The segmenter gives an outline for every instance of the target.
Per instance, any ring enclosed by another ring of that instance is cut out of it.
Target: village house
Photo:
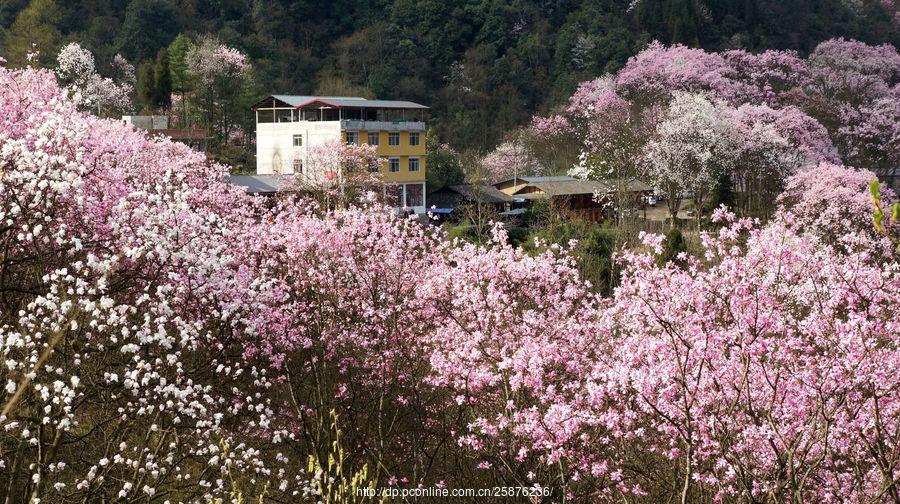
[[[256,159],[258,175],[303,175],[306,180],[326,180],[328,173],[306,173],[312,163],[308,163],[310,147],[336,141],[373,145],[382,160],[381,172],[387,199],[396,202],[398,207],[408,208],[417,213],[426,213],[426,170],[425,153],[426,129],[424,118],[428,107],[408,101],[376,100],[354,97],[271,95],[258,102],[252,107],[256,114]]]
[[[604,181],[578,179],[570,176],[543,176],[541,177],[518,177],[501,181],[493,185],[497,190],[511,197],[513,201],[527,207],[537,200],[552,200],[563,207],[576,217],[595,222],[608,218],[609,203],[615,190],[614,186],[608,182]],[[642,198],[651,193],[651,187],[634,179],[626,185],[626,192],[632,196],[637,206],[642,205]]]

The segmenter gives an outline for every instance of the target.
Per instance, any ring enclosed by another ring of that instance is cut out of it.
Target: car
[[[646,197],[646,201],[647,205],[652,206],[656,206],[656,205],[658,201],[656,197],[652,195]]]

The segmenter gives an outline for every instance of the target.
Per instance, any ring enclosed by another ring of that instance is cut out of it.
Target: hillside
[[[893,20],[895,7],[889,2],[832,0],[659,0],[582,2],[571,0],[466,0],[454,3],[435,0],[379,0],[322,2],[277,0],[180,0],[8,0],[0,4],[0,43],[12,64],[21,64],[32,43],[38,43],[44,65],[52,65],[55,52],[66,42],[77,41],[106,63],[119,52],[138,68],[181,33],[195,37],[208,33],[248,54],[256,75],[250,95],[270,92],[348,94],[419,101],[432,106],[433,122],[440,137],[459,150],[491,148],[512,128],[565,101],[577,83],[617,69],[651,40],[719,50],[738,47],[754,51],[771,48],[796,50],[804,55],[826,38],[845,36],[871,43],[900,42]]]

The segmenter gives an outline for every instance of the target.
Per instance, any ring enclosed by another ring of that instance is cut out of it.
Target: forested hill
[[[898,42],[893,2],[880,0],[555,0],[338,0],[334,1],[244,0],[0,0],[0,52],[13,64],[21,64],[34,41],[44,53],[44,64],[52,64],[52,48],[72,40],[82,43],[103,63],[119,52],[137,66],[171,43],[180,32],[193,37],[208,33],[248,54],[256,73],[254,94],[274,92],[345,94],[416,100],[433,106],[433,123],[443,139],[458,148],[490,148],[506,131],[563,101],[578,82],[619,68],[627,58],[653,39],[714,50],[739,47],[751,50],[772,48],[797,50],[803,55],[824,39],[842,36],[871,43]]]

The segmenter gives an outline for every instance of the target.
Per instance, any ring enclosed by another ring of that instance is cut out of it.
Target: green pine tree
[[[171,105],[172,82],[171,78],[168,52],[166,48],[159,49],[153,69],[154,81],[154,105],[161,107],[167,107]]]
[[[720,174],[713,192],[711,200],[714,208],[724,204],[733,210],[736,207],[737,203],[736,195],[733,189],[733,183],[729,172],[726,170]]]
[[[151,61],[144,61],[139,68],[137,79],[137,97],[139,104],[146,108],[153,108],[155,104],[155,89],[154,66]]]
[[[191,90],[192,85],[189,73],[187,69],[186,57],[188,53],[194,45],[188,37],[183,34],[179,34],[169,46],[168,50],[169,68],[172,90],[178,93],[184,93]]]
[[[666,233],[663,248],[663,252],[657,256],[656,260],[658,265],[662,266],[672,260],[675,264],[681,265],[682,261],[678,260],[678,255],[682,252],[687,252],[687,247],[682,232],[678,227],[673,227]]]

